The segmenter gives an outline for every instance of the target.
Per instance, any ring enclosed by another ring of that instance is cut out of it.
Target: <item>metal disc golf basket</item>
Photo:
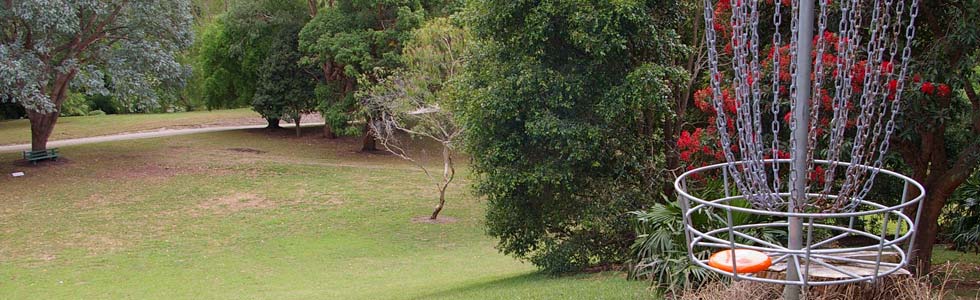
[[[785,285],[784,298],[797,299],[804,287],[876,281],[882,277],[906,270],[912,238],[925,190],[919,183],[904,175],[882,167],[903,101],[902,97],[915,33],[914,23],[918,10],[918,0],[793,0],[787,1],[729,0],[704,0],[705,26],[714,121],[724,162],[689,170],[674,181],[683,213],[689,256],[695,264],[731,278]],[[758,273],[740,272],[738,254],[737,250],[758,251],[772,259],[768,270]],[[713,266],[703,253],[729,251],[729,270]],[[761,27],[774,33],[760,38],[760,16],[771,15],[772,23]],[[780,241],[766,240],[753,233],[766,232],[783,233]],[[719,70],[720,61],[731,65],[730,74]],[[721,179],[721,186],[707,184],[706,177]],[[719,54],[718,39],[725,41],[725,55]],[[781,131],[780,120],[788,121],[791,131]],[[717,222],[697,222],[710,214]],[[783,16],[789,16],[790,26],[784,27]],[[864,243],[844,242],[856,238]],[[777,74],[786,69],[790,76]]]

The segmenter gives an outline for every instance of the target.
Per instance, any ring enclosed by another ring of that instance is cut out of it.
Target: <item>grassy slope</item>
[[[17,154],[0,154],[0,171],[26,170],[28,177],[0,177],[0,290],[0,299],[480,299],[631,299],[652,297],[644,283],[624,281],[619,273],[553,278],[535,273],[533,268],[494,251],[492,240],[484,235],[482,225],[484,203],[469,194],[465,175],[451,187],[446,215],[459,219],[453,224],[415,224],[409,219],[427,214],[433,203],[433,194],[419,172],[394,157],[355,153],[357,140],[335,141],[291,138],[288,132],[273,137],[260,130],[206,134],[69,147],[62,149],[69,162],[54,166],[31,167],[11,165]],[[267,152],[259,154],[234,151],[230,148],[248,148]]]
[[[182,127],[206,125],[220,125],[263,124],[263,121],[257,113],[247,108],[239,109],[159,114],[138,114],[68,117],[59,118],[50,140],[57,140],[115,134],[119,133],[149,130],[167,127]],[[30,132],[30,125],[27,119],[20,120],[0,121],[0,145],[29,143],[31,139]]]

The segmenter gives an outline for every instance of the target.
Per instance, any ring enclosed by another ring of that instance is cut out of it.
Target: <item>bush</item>
[[[94,110],[87,113],[88,116],[99,116],[106,115],[106,113],[104,111],[100,110]]]
[[[667,205],[656,205],[645,211],[632,212],[637,237],[631,249],[635,259],[630,270],[629,277],[633,279],[645,279],[650,280],[651,284],[658,288],[675,294],[681,291],[694,289],[719,278],[717,274],[694,264],[688,256],[681,209],[676,205],[672,203]],[[702,216],[701,222],[714,222],[709,217],[715,216]],[[707,257],[711,253],[696,253],[698,257]]]
[[[945,207],[944,211],[945,217],[943,218],[944,236],[954,250],[963,251],[972,251],[980,254],[980,173],[977,173],[965,182],[954,194],[949,204]]]
[[[84,116],[93,109],[88,106],[86,96],[82,93],[70,93],[69,95],[63,104],[59,113],[61,117],[70,116]]]
[[[120,106],[114,101],[113,97],[104,95],[86,95],[87,103],[88,107],[93,110],[99,110],[107,114],[117,114],[120,110]]]
[[[488,207],[486,220],[489,234],[499,239],[498,250],[528,261],[550,273],[572,272],[593,266],[626,262],[634,234],[626,213],[661,201],[664,155],[662,124],[672,117],[669,96],[674,82],[687,82],[684,70],[660,64],[672,60],[669,54],[683,47],[673,35],[661,31],[672,26],[678,16],[671,14],[671,1],[594,1],[584,4],[554,0],[525,2],[506,0],[467,1],[467,24],[481,44],[461,79],[465,92],[461,122],[467,131],[466,143],[478,181],[476,185],[479,193],[487,197]]]

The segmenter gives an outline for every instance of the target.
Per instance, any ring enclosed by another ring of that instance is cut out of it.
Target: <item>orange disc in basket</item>
[[[771,258],[767,255],[758,251],[746,249],[734,249],[735,265],[737,268],[737,273],[756,273],[768,269],[772,263]],[[709,265],[727,272],[733,272],[732,255],[732,250],[724,250],[712,254],[709,259]]]

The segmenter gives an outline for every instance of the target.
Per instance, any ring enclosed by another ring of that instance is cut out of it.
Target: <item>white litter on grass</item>
[[[20,177],[25,176],[25,173],[23,172],[15,172],[10,174],[14,177]]]

